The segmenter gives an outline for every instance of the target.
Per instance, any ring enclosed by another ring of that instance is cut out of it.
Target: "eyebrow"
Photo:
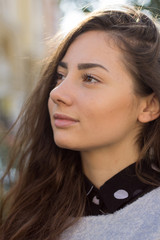
[[[97,68],[98,67],[103,69],[107,71],[108,73],[109,71],[107,68],[100,64],[94,63],[81,63],[77,65],[79,70],[89,69],[90,68]],[[68,69],[68,64],[65,62],[60,61],[58,65],[66,69]]]

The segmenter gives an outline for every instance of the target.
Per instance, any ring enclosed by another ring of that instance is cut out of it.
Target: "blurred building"
[[[58,5],[58,0],[0,0],[0,122],[7,126],[11,124],[17,116],[20,110],[22,104],[30,92],[38,77],[38,73],[40,69],[39,63],[46,53],[46,49],[45,40],[54,36],[58,29],[60,13]]]

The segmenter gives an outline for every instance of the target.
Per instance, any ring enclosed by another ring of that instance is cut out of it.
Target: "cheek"
[[[119,96],[121,97],[113,98],[107,98],[107,99],[103,97],[100,99],[104,99],[106,100],[95,102],[88,102],[85,108],[85,110],[83,110],[84,118],[86,124],[89,123],[89,125],[96,129],[101,128],[103,128],[106,124],[113,127],[114,129],[115,123],[119,125],[124,123],[124,122],[130,118],[133,111],[133,101],[132,97],[128,96],[124,98],[124,96]]]

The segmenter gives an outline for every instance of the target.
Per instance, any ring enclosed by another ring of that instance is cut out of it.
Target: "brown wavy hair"
[[[42,76],[31,96],[24,106],[17,121],[19,127],[11,153],[11,159],[5,174],[2,179],[2,183],[4,178],[9,172],[14,163],[17,162],[17,179],[1,206],[1,227],[0,240],[52,240],[59,239],[62,232],[84,215],[86,198],[81,161],[79,152],[60,148],[54,142],[47,105],[50,91],[54,88],[56,80],[56,72],[58,64],[65,54],[68,48],[77,37],[85,32],[94,30],[103,31],[109,33],[123,52],[126,66],[134,78],[135,82],[135,94],[145,96],[155,92],[160,101],[160,34],[155,22],[141,12],[131,9],[125,10],[106,10],[92,13],[81,23],[67,35],[45,64]],[[160,117],[152,122],[144,124],[142,131],[137,138],[140,148],[140,157],[137,162],[137,175],[144,181],[159,186],[160,182],[157,177],[148,175],[143,168],[142,162],[153,163],[160,167]]]

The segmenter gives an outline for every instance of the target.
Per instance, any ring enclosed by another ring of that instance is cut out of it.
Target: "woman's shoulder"
[[[80,240],[87,240],[92,239],[97,240],[101,239],[102,240],[108,239],[119,240],[123,239],[126,240],[159,240],[160,238],[160,187],[159,187],[141,197],[131,204],[128,205],[122,209],[112,214],[96,216],[91,216],[83,217],[74,225],[65,231],[62,235],[61,239]]]

